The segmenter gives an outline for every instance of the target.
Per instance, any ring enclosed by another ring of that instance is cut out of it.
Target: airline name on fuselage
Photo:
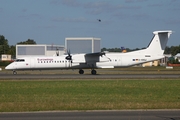
[[[53,61],[53,58],[37,58],[37,61]]]

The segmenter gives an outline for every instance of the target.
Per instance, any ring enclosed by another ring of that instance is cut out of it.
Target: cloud
[[[106,2],[91,2],[84,4],[84,7],[87,8],[107,8],[105,7],[109,8],[113,6],[112,5]]]
[[[27,10],[25,7],[23,10],[22,8],[22,12],[25,12],[23,13],[27,12]]]
[[[126,4],[125,5],[121,4],[113,4],[113,2],[105,1],[101,0],[103,1],[89,2],[80,2],[76,0],[51,0],[51,2],[50,3],[54,5],[63,5],[74,8],[76,7],[84,9],[85,13],[92,15],[106,14],[108,13],[112,15],[120,11],[125,10],[132,10],[141,9],[141,6],[133,5],[130,6]],[[145,1],[147,0],[127,0],[127,2],[132,2],[136,1],[135,2]]]
[[[114,16],[120,19],[133,19],[136,20],[134,19],[139,20],[144,20],[149,18],[149,16],[145,13],[129,14],[125,14],[120,12],[115,14],[114,15]]]
[[[95,14],[95,15],[103,13],[111,12],[115,11],[115,10],[117,7],[107,2],[90,2],[83,5],[83,6],[86,10],[87,13],[91,14]]]
[[[33,20],[38,19],[42,19],[42,16],[39,14],[31,14],[27,15],[23,15],[17,16],[22,19],[32,20],[33,18]]]
[[[50,4],[59,5],[65,5],[71,7],[78,7],[82,4],[80,3],[76,0],[51,0]]]
[[[150,4],[147,6],[152,7],[159,7],[163,6],[163,4],[157,3],[153,4]]]
[[[180,24],[180,20],[178,19],[172,19],[167,21],[166,20],[166,24],[179,25]]]
[[[113,14],[123,10],[130,10],[128,9],[132,10],[141,9],[141,6],[135,6],[137,5],[131,6],[120,4],[115,4],[115,5],[109,2],[91,2],[93,3],[88,3],[84,4],[84,7],[87,11],[87,13],[92,14],[98,15],[99,14],[105,13],[109,13]]]
[[[63,2],[61,3],[67,6],[73,7],[77,7],[81,5],[80,3],[75,0],[64,0],[60,1]]]
[[[148,0],[125,0],[126,3],[131,3],[140,2],[144,2]]]
[[[149,16],[148,15],[144,13],[142,13],[138,14],[132,15],[133,18],[138,19],[142,19],[149,18]]]
[[[58,27],[54,25],[48,25],[40,26],[39,24],[38,28],[43,29],[53,29]]]
[[[52,21],[59,22],[88,22],[88,20],[87,19],[83,17],[74,18],[60,17],[56,17],[58,18],[53,18]]]
[[[123,5],[125,6],[119,6],[119,10],[120,9],[133,10],[141,9],[143,7],[139,6],[129,6]]]

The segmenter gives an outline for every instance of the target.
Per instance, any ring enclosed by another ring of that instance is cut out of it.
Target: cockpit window
[[[16,59],[15,62],[25,62],[25,60],[23,59]]]

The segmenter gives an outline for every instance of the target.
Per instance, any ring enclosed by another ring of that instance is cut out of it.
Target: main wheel
[[[96,70],[92,70],[91,73],[92,75],[96,75],[97,71],[96,73]]]
[[[79,74],[84,74],[84,70],[80,69],[79,72]]]

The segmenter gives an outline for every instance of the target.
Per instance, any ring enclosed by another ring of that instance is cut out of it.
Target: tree
[[[164,53],[165,54],[171,54],[171,50],[169,46],[166,46]]]
[[[27,39],[29,40],[17,43],[18,44],[36,44],[36,42],[32,39]]]
[[[180,47],[178,46],[171,46],[170,50],[172,55],[173,56],[174,56],[178,53],[180,53]]]
[[[16,47],[13,45],[9,47],[8,55],[9,54],[13,57],[11,58],[15,58],[16,54]]]
[[[5,38],[3,35],[0,35],[0,54],[7,54],[9,50],[8,40],[6,39]]]

